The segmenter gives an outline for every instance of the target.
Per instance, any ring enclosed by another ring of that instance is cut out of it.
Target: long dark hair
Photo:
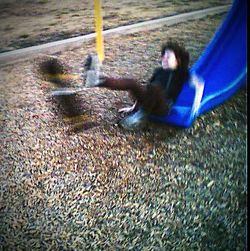
[[[173,50],[176,56],[178,64],[178,67],[182,68],[186,68],[187,70],[189,63],[190,57],[188,52],[183,45],[178,42],[173,40],[170,40],[168,41],[162,45],[161,54],[161,56],[163,56],[165,52],[166,48],[167,49]]]

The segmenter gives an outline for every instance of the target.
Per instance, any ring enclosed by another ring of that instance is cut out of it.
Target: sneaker
[[[85,86],[88,87],[95,87],[99,86],[102,82],[100,75],[101,67],[101,63],[100,63],[97,55],[89,55],[86,61],[85,66],[87,70],[87,73]]]
[[[93,70],[89,70],[88,72],[87,70],[87,73],[85,85],[87,87],[96,87],[100,84],[99,77],[99,72]]]
[[[129,130],[134,130],[141,129],[145,127],[147,123],[147,116],[145,112],[141,109],[138,110],[138,111],[126,117],[120,121],[119,125],[123,128]]]
[[[99,63],[98,55],[94,54],[90,54],[87,56],[87,60],[86,58],[84,65],[85,71],[93,70],[98,71],[100,71],[101,65],[100,61]]]

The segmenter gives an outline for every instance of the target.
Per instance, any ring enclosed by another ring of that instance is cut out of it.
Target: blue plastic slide
[[[231,97],[239,88],[246,84],[247,70],[247,0],[235,0],[224,21],[217,31],[214,37],[195,64],[190,68],[191,76],[196,76],[203,80],[203,85],[198,85],[193,83],[192,79],[184,84],[184,87],[179,96],[175,104],[168,115],[159,117],[157,116],[150,116],[153,121],[165,123],[186,128],[190,127],[197,117],[221,104]]]

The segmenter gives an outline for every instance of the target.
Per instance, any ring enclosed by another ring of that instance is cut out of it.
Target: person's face
[[[164,55],[162,57],[162,65],[163,69],[176,69],[178,64],[175,54],[172,50],[166,49]]]

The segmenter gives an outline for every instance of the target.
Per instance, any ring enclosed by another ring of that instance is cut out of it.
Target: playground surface
[[[1,142],[0,193],[0,246],[5,250],[244,250],[246,234],[246,134],[246,90],[241,90],[231,99],[216,109],[198,118],[192,127],[184,130],[164,125],[150,124],[144,131],[132,132],[123,130],[117,124],[121,116],[117,110],[123,106],[133,103],[126,93],[96,89],[86,89],[85,93],[75,96],[72,102],[72,110],[65,110],[59,101],[48,96],[49,92],[56,87],[34,74],[34,59],[0,69]],[[191,65],[195,62],[213,35],[225,15],[217,15],[212,17],[145,32],[141,32],[124,36],[110,37],[105,41],[105,57],[104,72],[113,76],[132,76],[144,82],[148,80],[159,61],[161,43],[170,37],[182,40],[191,54]],[[82,48],[56,54],[59,59],[71,65],[73,72],[80,75],[82,71],[82,64],[87,55],[95,50],[95,41],[83,44]],[[70,84],[81,87],[81,79]]]
[[[94,32],[94,10],[93,1],[85,0],[60,1],[56,0],[49,1],[47,0],[37,0],[33,1],[25,0],[20,1],[10,0],[0,0],[0,11],[0,52],[9,51],[16,49],[58,40],[90,33]],[[139,0],[113,0],[111,1],[103,1],[102,5],[103,13],[104,29],[107,29],[157,18],[169,16],[200,9],[218,6],[225,4],[231,4],[232,0],[224,0],[223,3],[219,0],[210,0],[206,1],[198,0],[194,1],[170,0],[172,1],[152,0],[147,1]]]

